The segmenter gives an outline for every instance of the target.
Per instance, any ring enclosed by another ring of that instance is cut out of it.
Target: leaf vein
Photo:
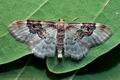
[[[24,71],[26,67],[29,63],[31,59],[31,56],[26,63],[23,68],[18,74],[14,80],[18,80]]]
[[[103,4],[102,8],[97,12],[93,19],[94,22],[98,16],[102,13],[110,2],[112,0],[106,0],[105,4]]]
[[[28,19],[33,15],[42,7],[50,0],[46,0],[34,10],[25,20]]]
[[[33,15],[42,7],[50,0],[45,0],[42,4],[37,7],[30,15],[29,13],[29,17],[28,15],[24,20],[27,20],[28,19]],[[1,38],[7,35],[8,33],[9,32],[5,32],[4,34],[0,36],[0,38]]]

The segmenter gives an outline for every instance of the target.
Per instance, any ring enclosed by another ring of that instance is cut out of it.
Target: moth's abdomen
[[[57,29],[57,45],[56,46],[57,50],[57,54],[58,58],[62,58],[62,53],[64,49],[64,37],[65,33],[64,35],[65,31],[64,28],[59,28],[61,29]],[[63,27],[62,25],[61,27]]]

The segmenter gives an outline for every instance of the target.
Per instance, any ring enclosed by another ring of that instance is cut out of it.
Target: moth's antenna
[[[79,17],[76,17],[71,20],[74,21],[75,21],[79,19]]]

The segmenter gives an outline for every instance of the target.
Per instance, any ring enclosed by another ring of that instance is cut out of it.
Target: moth
[[[78,60],[82,59],[88,52],[90,48],[100,44],[106,41],[112,34],[112,32],[110,28],[109,27],[99,23],[65,23],[63,19],[61,19],[57,22],[48,21],[30,20],[16,21],[9,25],[9,30],[12,35],[18,40],[25,43],[32,49],[31,52],[38,57],[43,58],[48,57],[52,57],[56,56],[59,60],[60,57],[61,59],[64,57],[69,57],[73,59]]]

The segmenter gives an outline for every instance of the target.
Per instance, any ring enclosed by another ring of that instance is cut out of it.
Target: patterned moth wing
[[[91,47],[95,46],[102,43],[110,37],[112,33],[110,29],[106,26],[99,23],[64,23],[63,19],[59,19],[61,20],[59,22],[41,21],[28,20],[26,21],[19,21],[13,22],[10,26],[10,31],[13,36],[18,40],[27,44],[32,48],[32,52],[37,56],[43,58],[46,56],[48,57],[57,55],[58,58],[66,57],[70,57],[74,59],[78,60],[84,57]]]
[[[54,25],[55,23],[54,22],[44,21],[40,21],[29,20],[25,21],[16,21],[11,24],[10,25],[9,27],[11,28],[9,29],[12,35],[18,40],[22,42],[24,42],[29,45],[32,49],[32,52],[37,56],[43,58],[46,56],[51,57],[51,56],[55,56],[56,46],[55,47],[56,41],[56,32],[57,34],[55,27],[54,29],[55,25]]]
[[[66,27],[64,45],[65,43],[64,48],[64,56],[66,57],[70,57],[74,59],[78,60],[84,57],[91,47],[95,46],[102,43],[110,37],[112,33],[110,28],[109,28],[106,26],[99,23],[69,23]]]

